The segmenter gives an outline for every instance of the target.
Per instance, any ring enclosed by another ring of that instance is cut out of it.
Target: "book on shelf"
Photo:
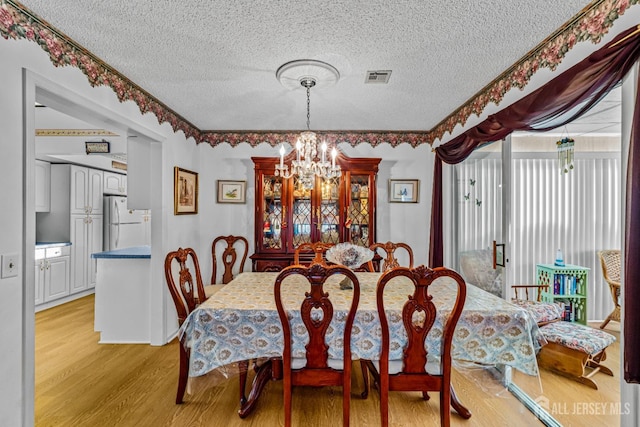
[[[581,310],[578,304],[571,300],[559,300],[558,302],[564,304],[564,310],[562,320],[572,322],[578,321],[581,317]]]
[[[573,305],[571,301],[569,300],[560,300],[559,302],[563,303],[564,305],[564,311],[562,315],[562,320],[567,321],[572,321],[574,320]]]
[[[577,293],[577,280],[576,276],[567,274],[555,274],[554,277],[554,282],[553,293],[556,295],[572,295]]]

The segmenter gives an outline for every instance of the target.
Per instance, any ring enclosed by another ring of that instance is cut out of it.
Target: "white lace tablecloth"
[[[231,282],[191,313],[180,329],[179,335],[191,350],[189,376],[201,376],[212,370],[236,362],[261,357],[278,357],[282,355],[283,338],[274,300],[273,287],[277,273],[242,273]],[[538,374],[533,336],[537,335],[537,326],[525,310],[469,284],[466,303],[454,335],[452,357],[456,363],[469,363],[494,366],[507,365],[530,375]],[[379,359],[381,330],[376,307],[375,289],[380,273],[356,273],[360,283],[361,295],[352,333],[351,346],[353,359]],[[329,357],[342,359],[344,322],[352,291],[339,289],[339,282],[344,276],[336,275],[328,280],[324,287],[334,305],[334,319],[328,329]],[[413,286],[399,278],[397,283],[391,282],[387,287],[385,295],[391,331],[391,359],[400,359],[406,336],[401,320],[401,308]],[[426,341],[426,347],[430,355],[439,355],[442,330],[442,316],[447,316],[454,302],[456,285],[452,279],[441,277],[429,287],[438,311],[438,317]],[[283,284],[284,303],[292,320],[293,357],[304,357],[304,346],[309,339],[299,317],[299,291],[295,294],[286,290],[309,285],[300,276],[287,278]]]

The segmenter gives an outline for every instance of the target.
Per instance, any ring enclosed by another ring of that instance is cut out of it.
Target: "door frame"
[[[35,260],[35,161],[36,157],[35,138],[35,105],[37,101],[63,113],[82,120],[103,125],[106,128],[119,128],[129,137],[139,137],[145,141],[162,142],[166,137],[78,93],[26,68],[22,68],[22,103],[23,187],[22,272],[22,336],[21,349],[23,357],[22,370],[22,425],[33,425],[35,412],[35,290],[33,284],[35,280],[35,273],[33,267]],[[157,170],[161,177],[152,184],[152,202],[154,206],[162,206],[162,187],[161,170]],[[162,215],[156,215],[153,230],[162,230]],[[165,311],[167,304],[163,303],[159,313],[162,325],[166,328]],[[156,246],[156,251],[162,251],[160,240]],[[161,276],[161,269],[157,267],[157,276]],[[164,292],[159,298],[167,299]],[[161,333],[166,337],[166,330]]]

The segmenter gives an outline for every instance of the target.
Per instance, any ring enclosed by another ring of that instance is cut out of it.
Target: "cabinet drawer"
[[[46,258],[51,258],[56,257],[65,256],[70,254],[70,247],[68,246],[62,246],[58,247],[46,248]]]

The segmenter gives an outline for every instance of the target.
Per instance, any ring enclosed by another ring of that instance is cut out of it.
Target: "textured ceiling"
[[[97,0],[26,0],[21,3],[147,91],[202,130],[297,130],[306,126],[306,97],[303,89],[289,90],[280,85],[275,76],[278,66],[295,59],[316,59],[331,63],[342,75],[336,86],[311,91],[311,129],[319,130],[429,130],[590,3],[583,0],[511,0],[457,1],[447,0],[382,2],[378,1],[342,0],[303,2],[294,1],[204,0],[163,1]],[[388,84],[364,84],[367,70],[393,70]]]

